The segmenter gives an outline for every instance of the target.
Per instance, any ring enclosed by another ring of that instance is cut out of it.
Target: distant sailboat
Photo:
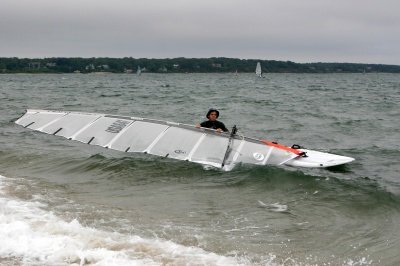
[[[262,76],[262,71],[260,62],[258,62],[256,68],[255,72],[257,76],[261,78]]]
[[[141,69],[139,65],[136,73],[138,74],[136,75],[141,75]]]

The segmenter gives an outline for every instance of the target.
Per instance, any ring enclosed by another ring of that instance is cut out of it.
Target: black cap
[[[219,115],[219,111],[218,110],[214,108],[210,108],[207,113],[206,117],[209,118],[210,113],[212,112],[216,112],[217,116],[218,119]]]

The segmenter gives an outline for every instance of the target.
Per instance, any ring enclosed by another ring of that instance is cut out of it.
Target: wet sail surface
[[[226,133],[221,133],[211,130],[178,123],[141,118],[90,113],[69,112],[40,110],[27,110],[25,114],[15,122],[23,127],[92,145],[96,145],[124,152],[141,152],[159,156],[188,161],[230,170],[238,163],[264,165],[269,164],[280,165],[298,156],[295,154],[266,145],[258,140],[235,135],[231,136]],[[227,145],[231,137],[231,144]]]

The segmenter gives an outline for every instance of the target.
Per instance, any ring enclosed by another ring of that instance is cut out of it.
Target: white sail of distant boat
[[[137,73],[137,75],[141,75],[141,70],[140,66],[138,66]]]
[[[260,62],[258,62],[256,67],[256,71],[255,72],[257,76],[261,78],[262,76],[262,71]]]

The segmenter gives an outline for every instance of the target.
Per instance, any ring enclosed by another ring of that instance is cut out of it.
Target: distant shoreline
[[[141,58],[137,59],[129,57],[121,58],[68,58],[64,57],[44,58],[13,58],[0,57],[0,73],[8,74],[19,73],[120,73],[135,74],[138,70],[142,73],[234,73],[254,73],[257,62],[260,62],[264,73],[400,73],[400,65],[371,64],[351,63],[297,63],[289,61],[226,58],[222,57],[216,58],[179,58],[153,59]]]

